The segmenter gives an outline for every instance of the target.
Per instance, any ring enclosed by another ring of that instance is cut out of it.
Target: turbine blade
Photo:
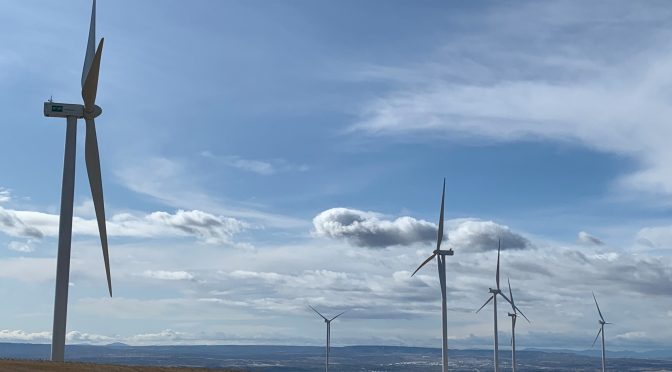
[[[593,295],[595,302],[596,306],[598,310],[598,312],[602,321],[604,322],[605,321],[600,309],[598,303],[594,294],[594,293],[593,291]]]
[[[443,239],[444,219],[444,212],[445,190],[445,178],[444,178],[442,194],[441,203],[439,222],[437,238],[437,245],[436,250],[439,250]]]
[[[435,252],[426,259],[412,274],[411,277],[413,277],[420,269],[434,258],[437,254],[436,252]]]
[[[332,321],[342,315],[347,312],[347,311],[348,310],[344,311],[335,316],[328,321]]]
[[[93,119],[86,119],[85,160],[94,206],[100,237],[107,279],[108,288],[110,296],[112,296],[112,291],[110,270],[105,216],[103,192],[99,153],[96,134],[95,123]]]
[[[96,6],[96,2],[97,1],[93,0],[90,27],[86,53],[85,56],[84,66],[83,67],[81,83],[83,88],[94,58],[95,52],[95,24]]]
[[[516,313],[516,309],[515,302],[513,296],[511,287],[510,283],[510,279],[511,278],[507,277],[508,286],[510,295],[511,303],[512,307],[514,311],[514,313]]]
[[[497,261],[496,278],[496,282],[497,288],[499,291],[500,287],[500,257],[501,243],[501,239],[499,239],[498,242],[498,254]]]
[[[490,298],[475,312],[477,313],[481,311],[479,310],[481,310],[494,298],[494,294],[493,296],[490,296]]]
[[[99,75],[100,63],[104,41],[104,37],[99,44],[88,71],[82,86],[82,97],[84,101],[85,109],[87,111],[93,110],[95,103],[97,92],[98,81]]]
[[[326,321],[327,321],[329,320],[325,317],[318,311],[313,307],[310,305],[308,305],[310,309],[311,309]]]
[[[500,292],[499,295],[503,297],[507,302],[513,306],[512,301],[504,294]]]
[[[595,344],[597,340],[600,335],[601,331],[602,333],[602,328],[600,328],[592,345],[591,348],[594,347]]]
[[[528,323],[532,323],[530,321],[525,315],[516,305],[512,305],[514,306],[514,310],[518,311],[516,312],[523,316]]]

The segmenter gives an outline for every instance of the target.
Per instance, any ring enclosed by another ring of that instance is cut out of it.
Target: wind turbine
[[[512,292],[509,278],[507,278],[508,285],[510,294],[510,301],[513,313],[508,313],[508,316],[511,317],[512,325],[512,337],[511,341],[512,345],[512,371],[515,372],[516,368],[516,354],[515,331],[515,327],[518,314],[519,312],[529,323],[529,319],[515,306],[514,298]]]
[[[437,258],[438,270],[441,290],[442,306],[442,371],[444,372],[448,371],[448,356],[447,333],[447,314],[446,291],[445,256],[450,256],[454,255],[453,249],[441,250],[440,248],[443,238],[444,212],[445,188],[445,179],[444,177],[439,221],[436,248],[430,256],[415,270],[411,276],[413,276],[425,265],[435,257]]]
[[[599,322],[600,326],[600,329],[591,347],[593,347],[599,336],[602,335],[602,372],[606,372],[606,361],[605,348],[604,325],[607,324],[611,324],[613,323],[606,322],[601,312],[597,300],[593,291],[593,295],[595,302],[600,318]]]
[[[322,318],[323,318],[327,326],[326,347],[326,355],[325,368],[325,372],[328,372],[329,365],[330,345],[330,331],[331,321],[332,321],[340,316],[346,312],[347,311],[344,311],[333,317],[334,318],[329,319],[324,316],[318,311],[310,305],[308,305],[310,308]]]
[[[499,372],[498,342],[498,332],[497,323],[498,319],[497,314],[497,295],[501,296],[508,302],[517,309],[511,300],[507,297],[502,292],[500,288],[500,281],[499,277],[500,269],[500,262],[501,240],[499,240],[498,243],[497,270],[496,268],[496,289],[490,288],[488,289],[491,294],[490,298],[475,312],[477,313],[487,305],[491,301],[493,301],[494,313],[494,368],[495,372]]]
[[[85,157],[86,165],[102,247],[109,293],[112,297],[112,293],[102,183],[99,154],[94,119],[102,113],[102,109],[95,104],[101,58],[104,40],[102,38],[96,49],[95,42],[95,22],[96,4],[93,0],[90,28],[81,81],[83,104],[75,104],[57,103],[50,100],[44,104],[44,116],[66,118],[67,124],[59,227],[58,253],[51,357],[52,361],[63,361],[64,356],[66,329],[72,225],[75,172],[75,163],[77,120],[83,118],[86,124]]]

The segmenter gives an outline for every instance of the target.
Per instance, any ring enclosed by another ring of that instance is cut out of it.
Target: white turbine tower
[[[442,250],[440,248],[443,238],[444,212],[445,188],[445,179],[444,177],[439,221],[436,248],[430,256],[415,270],[411,276],[413,276],[425,265],[435,257],[437,258],[438,270],[441,290],[442,306],[442,371],[444,372],[448,371],[448,355],[447,332],[447,313],[446,290],[446,275],[445,256],[452,256],[454,253],[452,249]]]
[[[593,295],[595,302],[600,318],[599,322],[600,328],[596,337],[591,347],[595,347],[594,346],[601,333],[602,337],[601,340],[602,342],[602,372],[606,372],[606,359],[605,348],[604,325],[607,324],[611,324],[613,323],[606,322],[601,312],[597,301],[593,291]]]
[[[500,289],[500,262],[501,240],[498,243],[498,254],[497,258],[496,281],[496,289],[489,288],[489,291],[491,294],[490,298],[475,312],[477,313],[487,305],[491,301],[493,301],[494,313],[494,371],[499,372],[498,340],[498,330],[497,323],[498,319],[497,315],[497,295],[501,296],[508,302],[515,307],[511,300],[502,293]]]
[[[59,103],[50,101],[44,103],[44,116],[66,118],[67,124],[60,215],[56,283],[51,357],[52,361],[63,361],[65,345],[71,242],[74,191],[77,120],[83,118],[86,123],[85,160],[102,247],[109,293],[112,297],[111,281],[101,175],[99,154],[94,119],[102,113],[102,109],[95,104],[101,56],[104,39],[95,48],[95,22],[96,4],[93,0],[89,35],[82,76],[82,96],[84,105]]]
[[[325,368],[325,372],[328,372],[329,365],[330,347],[330,332],[331,322],[346,312],[347,311],[344,311],[335,316],[334,317],[329,319],[324,316],[318,311],[314,308],[312,306],[308,305],[310,308],[322,318],[323,318],[327,326],[326,345],[326,353]]]
[[[529,323],[529,319],[515,306],[514,298],[512,292],[509,278],[507,278],[508,285],[510,294],[510,301],[513,313],[508,313],[508,316],[511,317],[512,325],[512,336],[511,340],[512,350],[512,371],[515,372],[516,368],[516,348],[515,333],[515,329],[518,313],[524,317]]]

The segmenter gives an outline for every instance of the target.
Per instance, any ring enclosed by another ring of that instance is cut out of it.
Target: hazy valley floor
[[[54,367],[46,362],[30,364],[24,370],[21,363],[14,361],[0,361],[0,371],[145,371],[195,371],[197,367],[209,368],[217,370],[234,370],[274,372],[324,371],[324,349],[320,347],[288,346],[236,346],[154,346],[134,347],[123,345],[93,346],[83,345],[66,346],[66,359],[71,362],[104,364],[113,366],[85,364],[59,364]],[[395,372],[421,372],[440,371],[440,350],[431,348],[376,346],[333,347],[330,371]],[[535,350],[523,350],[518,353],[518,371],[597,371],[600,366],[599,351],[594,350],[579,352],[547,352]],[[618,352],[608,353],[608,369],[615,371],[672,371],[672,355],[668,350],[646,353]],[[450,350],[450,371],[492,371],[492,350]],[[49,345],[0,343],[0,357],[15,359],[47,359],[49,355]],[[510,369],[510,351],[501,350],[501,368]],[[169,369],[164,367],[187,367],[181,370]],[[139,366],[151,367],[142,370]]]

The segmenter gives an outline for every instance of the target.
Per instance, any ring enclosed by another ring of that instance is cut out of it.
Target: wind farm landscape
[[[292,371],[672,371],[672,187],[671,146],[672,8],[665,2],[594,1],[517,2],[515,7],[499,2],[328,1],[82,0],[64,2],[0,0],[0,95],[6,107],[0,142],[0,321],[0,371]]]

